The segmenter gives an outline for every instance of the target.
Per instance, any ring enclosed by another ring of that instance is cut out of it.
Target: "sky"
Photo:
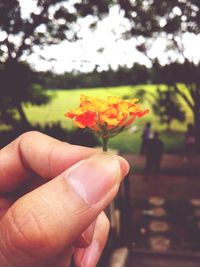
[[[120,37],[122,32],[129,27],[128,21],[119,13],[119,9],[116,7],[111,10],[109,17],[100,22],[98,28],[95,32],[90,31],[87,26],[90,21],[90,17],[81,23],[80,37],[83,37],[79,41],[72,43],[64,41],[57,45],[45,46],[43,49],[35,48],[34,54],[30,55],[28,58],[29,63],[36,69],[42,71],[51,70],[58,73],[62,73],[66,71],[79,70],[84,72],[93,71],[94,66],[98,66],[98,71],[107,70],[111,66],[114,70],[120,65],[124,65],[131,67],[136,62],[150,67],[150,62],[143,54],[139,53],[135,47],[136,43],[136,39],[126,40],[122,40]],[[196,61],[200,60],[200,55],[199,51],[200,43],[200,36],[195,36],[187,33],[184,37],[185,54],[190,58],[192,58]],[[164,51],[166,43],[165,39],[159,38],[154,43],[151,49],[149,50],[148,55],[152,58],[158,57],[162,64],[166,64],[168,61],[168,56]],[[22,8],[22,14],[25,18],[35,7],[34,1],[30,0],[19,0]],[[176,54],[171,54],[172,59],[176,57]],[[102,48],[104,48],[102,53],[97,51]],[[42,58],[50,59],[50,61],[40,59]]]

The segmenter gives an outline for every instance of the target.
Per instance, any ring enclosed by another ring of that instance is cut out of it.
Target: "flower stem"
[[[102,138],[103,142],[103,151],[105,151],[105,153],[108,149],[108,138]]]

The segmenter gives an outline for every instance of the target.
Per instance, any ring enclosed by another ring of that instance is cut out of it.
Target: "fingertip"
[[[123,177],[124,179],[129,172],[130,168],[130,166],[127,160],[120,156],[116,156],[118,160],[120,165],[122,179]]]
[[[85,250],[86,249],[80,248],[75,248],[74,258],[74,262],[76,267],[82,267],[82,260]]]
[[[109,221],[104,212],[102,212],[98,217],[96,222],[96,226],[93,238],[91,244],[86,248],[78,251],[76,258],[77,267],[93,267],[97,266],[99,259],[102,254],[108,237],[110,226],[110,225]]]
[[[83,248],[87,247],[91,242],[93,237],[94,232],[96,223],[96,218],[91,224],[81,235],[78,239],[77,241],[76,239],[75,245],[76,247]]]

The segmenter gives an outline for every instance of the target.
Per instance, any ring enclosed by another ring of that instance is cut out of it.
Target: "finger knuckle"
[[[102,226],[103,227],[107,229],[111,228],[110,227],[110,222],[106,214],[104,213],[106,212],[102,212],[99,216],[100,216],[100,220],[99,220]]]
[[[12,208],[9,213],[9,217],[10,233],[9,233],[13,247],[16,249],[20,251],[32,252],[33,253],[39,249],[42,252],[47,251],[47,252],[52,249],[52,244],[50,238],[49,238],[46,230],[43,221],[34,214],[34,212],[24,212],[24,211],[17,208]]]
[[[109,217],[106,217],[104,218],[105,222],[104,222],[107,228],[110,228],[110,222],[108,218]]]
[[[29,140],[36,137],[43,135],[43,134],[38,131],[29,131],[27,132],[26,132],[20,135],[18,139],[21,140],[25,141],[26,140],[28,139]]]
[[[108,232],[110,229],[110,222],[107,216],[105,216],[104,219],[104,225],[105,229],[107,229]]]

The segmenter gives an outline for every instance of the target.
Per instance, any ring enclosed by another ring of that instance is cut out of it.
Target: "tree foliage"
[[[199,14],[200,2],[197,0],[162,0],[164,1],[156,0],[119,0],[117,1],[121,8],[124,12],[126,17],[130,20],[130,29],[126,33],[128,37],[136,36],[141,36],[149,38],[156,37],[160,36],[160,33],[162,33],[170,39],[173,43],[175,38],[174,39],[176,33],[179,36],[187,32],[199,34],[200,24],[200,18]]]
[[[105,0],[99,1],[91,0],[77,1],[55,0],[33,0],[32,2],[35,6],[31,12],[25,16],[22,12],[19,0],[1,0],[0,7],[0,30],[1,34],[0,43],[0,56],[1,68],[0,72],[1,92],[1,109],[0,113],[5,121],[9,116],[11,121],[13,110],[17,110],[21,120],[24,125],[28,125],[28,121],[24,112],[23,107],[23,103],[41,104],[46,103],[49,99],[39,87],[33,87],[35,81],[34,77],[34,72],[26,64],[22,63],[34,50],[37,46],[41,49],[46,45],[56,44],[63,40],[74,41],[78,38],[81,25],[81,18],[91,15],[93,19],[90,26],[94,28],[98,17],[102,17],[104,13],[108,13],[109,4],[111,1]],[[12,112],[6,111],[11,105]]]
[[[0,110],[1,119],[4,123],[11,124],[15,124],[15,119],[14,121],[16,111],[17,111],[23,126],[29,126],[29,122],[23,109],[23,104],[30,103],[34,105],[39,105],[47,103],[51,98],[46,94],[44,89],[38,84],[39,82],[37,75],[27,64],[13,60],[9,60],[4,63],[2,68],[0,71],[0,79],[1,83],[0,92],[1,98],[0,103],[1,101]]]
[[[153,109],[155,114],[159,116],[160,122],[161,124],[165,124],[167,125],[167,129],[170,130],[170,127],[173,120],[177,120],[180,122],[184,122],[185,118],[185,112],[182,110],[181,105],[177,96],[173,91],[173,86],[172,88],[168,88],[168,90],[162,90],[158,88],[157,95],[157,96],[153,105]]]
[[[98,72],[97,70],[92,70],[94,71],[88,73],[74,72],[68,72],[61,74],[57,74],[50,72],[40,72],[39,75],[41,81],[44,87],[55,89],[67,89],[83,88],[106,87],[113,86],[130,85],[143,84],[149,82],[151,78],[151,69],[148,69],[146,66],[138,64],[134,64],[132,68],[120,67],[116,70],[112,70],[110,67],[107,71]]]
[[[165,69],[165,74],[160,77],[164,78],[162,82],[169,80],[174,86],[174,93],[178,94],[188,105],[193,113],[197,143],[200,151],[200,92],[199,69],[195,60],[187,55],[183,40],[186,33],[197,35],[200,33],[200,1],[196,0],[139,0],[135,1],[129,0],[118,0],[119,4],[124,11],[125,16],[130,20],[130,29],[124,33],[124,38],[139,37],[145,37],[143,38],[138,38],[138,43],[137,47],[139,51],[145,54],[159,71],[159,59],[152,59],[148,53],[155,40],[160,37],[165,38],[166,46],[166,52],[169,62],[174,64],[175,69],[178,61],[184,64],[181,67],[177,73],[170,63],[170,67]],[[182,91],[177,82],[185,83],[186,87],[186,91]],[[167,78],[164,76],[168,74]]]
[[[154,69],[156,74],[154,78],[154,82],[162,82],[171,86],[174,95],[179,95],[186,103],[190,109],[193,115],[194,121],[195,131],[196,133],[197,147],[200,148],[200,109],[200,82],[198,77],[200,77],[200,64],[196,65],[193,63],[187,60],[182,64],[174,62],[163,67],[156,63],[154,65]]]
[[[56,44],[63,40],[73,41],[77,39],[81,26],[78,20],[89,15],[94,16],[94,17],[90,26],[93,28],[97,20],[97,16],[101,17],[108,12],[109,4],[112,1],[104,0],[100,1],[90,0],[80,1],[52,0],[33,0],[35,7],[29,15],[23,16],[19,0],[2,0],[0,6],[0,29],[4,37],[0,44],[1,60],[6,61],[11,58],[17,60],[32,53],[35,46],[43,47],[44,45],[51,44]]]

